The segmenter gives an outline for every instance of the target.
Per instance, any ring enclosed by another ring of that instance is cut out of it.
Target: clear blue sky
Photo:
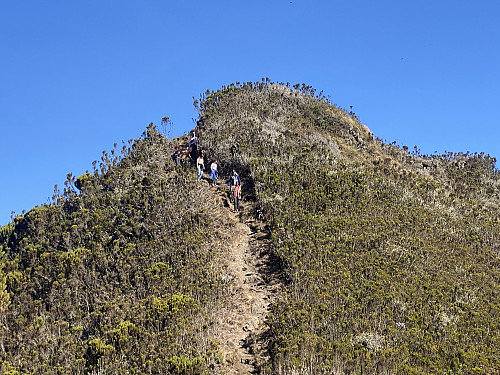
[[[415,144],[425,153],[452,151],[485,152],[500,159],[499,133],[500,117],[500,1],[426,0],[416,1],[382,0],[334,1],[330,0],[168,1],[87,0],[17,1],[0,0],[0,122],[1,134],[0,225],[10,222],[11,211],[20,212],[44,203],[52,196],[54,184],[63,185],[68,172],[79,175],[92,168],[92,161],[121,141],[139,137],[150,121],[158,125],[164,115],[173,120],[173,136],[180,135],[193,127],[192,119],[197,116],[192,103],[202,92],[238,81],[257,81],[266,76],[276,82],[305,83],[332,97],[333,102],[347,109],[351,104],[359,118],[380,138],[413,148]]]

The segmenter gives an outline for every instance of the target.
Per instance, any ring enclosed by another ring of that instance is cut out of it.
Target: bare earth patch
[[[279,284],[269,271],[268,267],[269,263],[267,253],[265,234],[259,230],[260,223],[250,220],[242,222],[238,216],[226,208],[226,213],[234,218],[234,225],[228,252],[222,255],[221,261],[225,262],[227,267],[227,276],[231,280],[227,299],[224,304],[213,328],[214,335],[213,339],[219,343],[219,351],[222,355],[222,360],[215,372],[222,374],[256,374],[257,355],[262,356],[265,350],[260,342],[254,339],[265,330],[264,320]]]

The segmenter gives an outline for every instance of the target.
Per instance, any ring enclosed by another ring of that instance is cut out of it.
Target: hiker
[[[176,165],[180,165],[181,163],[180,154],[181,154],[180,150],[176,150],[172,155],[172,159],[173,161]]]
[[[212,180],[212,186],[216,186],[217,185],[218,175],[218,169],[217,160],[214,160],[210,167],[211,172],[210,173],[210,177]]]
[[[233,172],[229,179],[228,186],[230,187],[230,191],[233,192],[234,206],[234,212],[238,212],[239,208],[239,199],[241,199],[241,181],[240,177],[237,172],[233,169]]]
[[[241,185],[237,185],[235,186],[234,195],[234,212],[238,212],[239,210],[239,201],[241,198]]]
[[[205,169],[203,156],[201,153],[200,155],[196,160],[197,172],[197,179],[201,181],[203,173],[204,167]]]
[[[189,146],[191,149],[191,155],[194,160],[198,155],[198,139],[195,134],[195,132],[193,132],[193,134],[189,142]]]

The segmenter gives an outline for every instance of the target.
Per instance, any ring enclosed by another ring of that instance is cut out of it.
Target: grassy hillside
[[[257,205],[256,213],[266,218],[273,241],[273,251],[280,263],[287,283],[281,300],[275,304],[267,322],[270,362],[262,364],[261,373],[278,374],[362,373],[367,374],[487,374],[500,372],[499,174],[489,156],[461,154],[425,156],[376,140],[355,117],[336,107],[307,87],[289,88],[264,82],[255,84],[233,85],[205,95],[201,102],[200,135],[209,152],[241,169]]]
[[[196,130],[207,162],[217,158],[223,178],[235,167],[243,179],[243,219],[253,217],[265,223],[265,244],[284,285],[268,315],[264,334],[248,338],[256,345],[259,374],[491,374],[500,372],[500,182],[494,159],[482,154],[426,155],[380,141],[351,113],[337,107],[310,86],[274,84],[265,80],[255,83],[234,84],[213,92],[208,91],[195,103],[200,115]],[[197,183],[192,165],[174,166],[169,156],[188,139],[167,140],[150,125],[141,138],[103,155],[92,171],[77,178],[69,175],[63,192],[55,191],[53,204],[36,207],[0,230],[0,374],[198,374],[221,373],[221,344],[214,339],[213,323],[230,290],[224,263],[233,226],[206,183]]]

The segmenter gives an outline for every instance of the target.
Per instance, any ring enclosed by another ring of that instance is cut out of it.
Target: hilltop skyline
[[[0,105],[2,136],[0,155],[4,168],[0,186],[0,226],[10,221],[11,211],[19,212],[47,202],[56,184],[62,186],[68,173],[79,175],[92,168],[92,162],[116,143],[139,137],[150,121],[159,126],[162,117],[169,116],[173,126],[166,131],[172,138],[193,129],[197,114],[192,104],[207,89],[214,90],[234,82],[258,81],[267,76],[274,82],[304,83],[324,92],[338,106],[353,110],[363,123],[379,138],[412,148],[415,144],[423,153],[464,152],[483,152],[500,159],[498,142],[500,115],[496,105],[500,98],[500,54],[495,47],[500,39],[500,27],[495,19],[500,7],[496,1],[485,1],[473,6],[469,3],[448,1],[405,4],[391,0],[373,3],[366,0],[348,3],[320,1],[295,1],[237,3],[227,1],[179,3],[121,1],[76,3],[52,2],[44,5],[34,1],[0,4],[0,26],[3,57],[0,61]]]
[[[4,329],[0,329],[1,355],[0,372],[7,374],[22,373],[70,375],[105,374],[257,374],[261,375],[388,374],[490,374],[500,368],[500,295],[498,253],[500,246],[500,176],[486,157],[474,156],[466,160],[439,155],[435,160],[412,157],[397,146],[375,141],[367,128],[340,109],[314,96],[307,85],[295,91],[265,82],[226,87],[209,94],[199,103],[202,145],[207,167],[217,157],[220,175],[239,171],[239,187],[231,191],[223,181],[213,185],[207,173],[198,180],[190,163],[173,164],[171,157],[178,148],[178,140],[167,140],[153,126],[125,152],[119,165],[105,157],[96,173],[79,176],[75,183],[82,192],[67,191],[55,204],[35,208],[0,231],[0,308]]]

